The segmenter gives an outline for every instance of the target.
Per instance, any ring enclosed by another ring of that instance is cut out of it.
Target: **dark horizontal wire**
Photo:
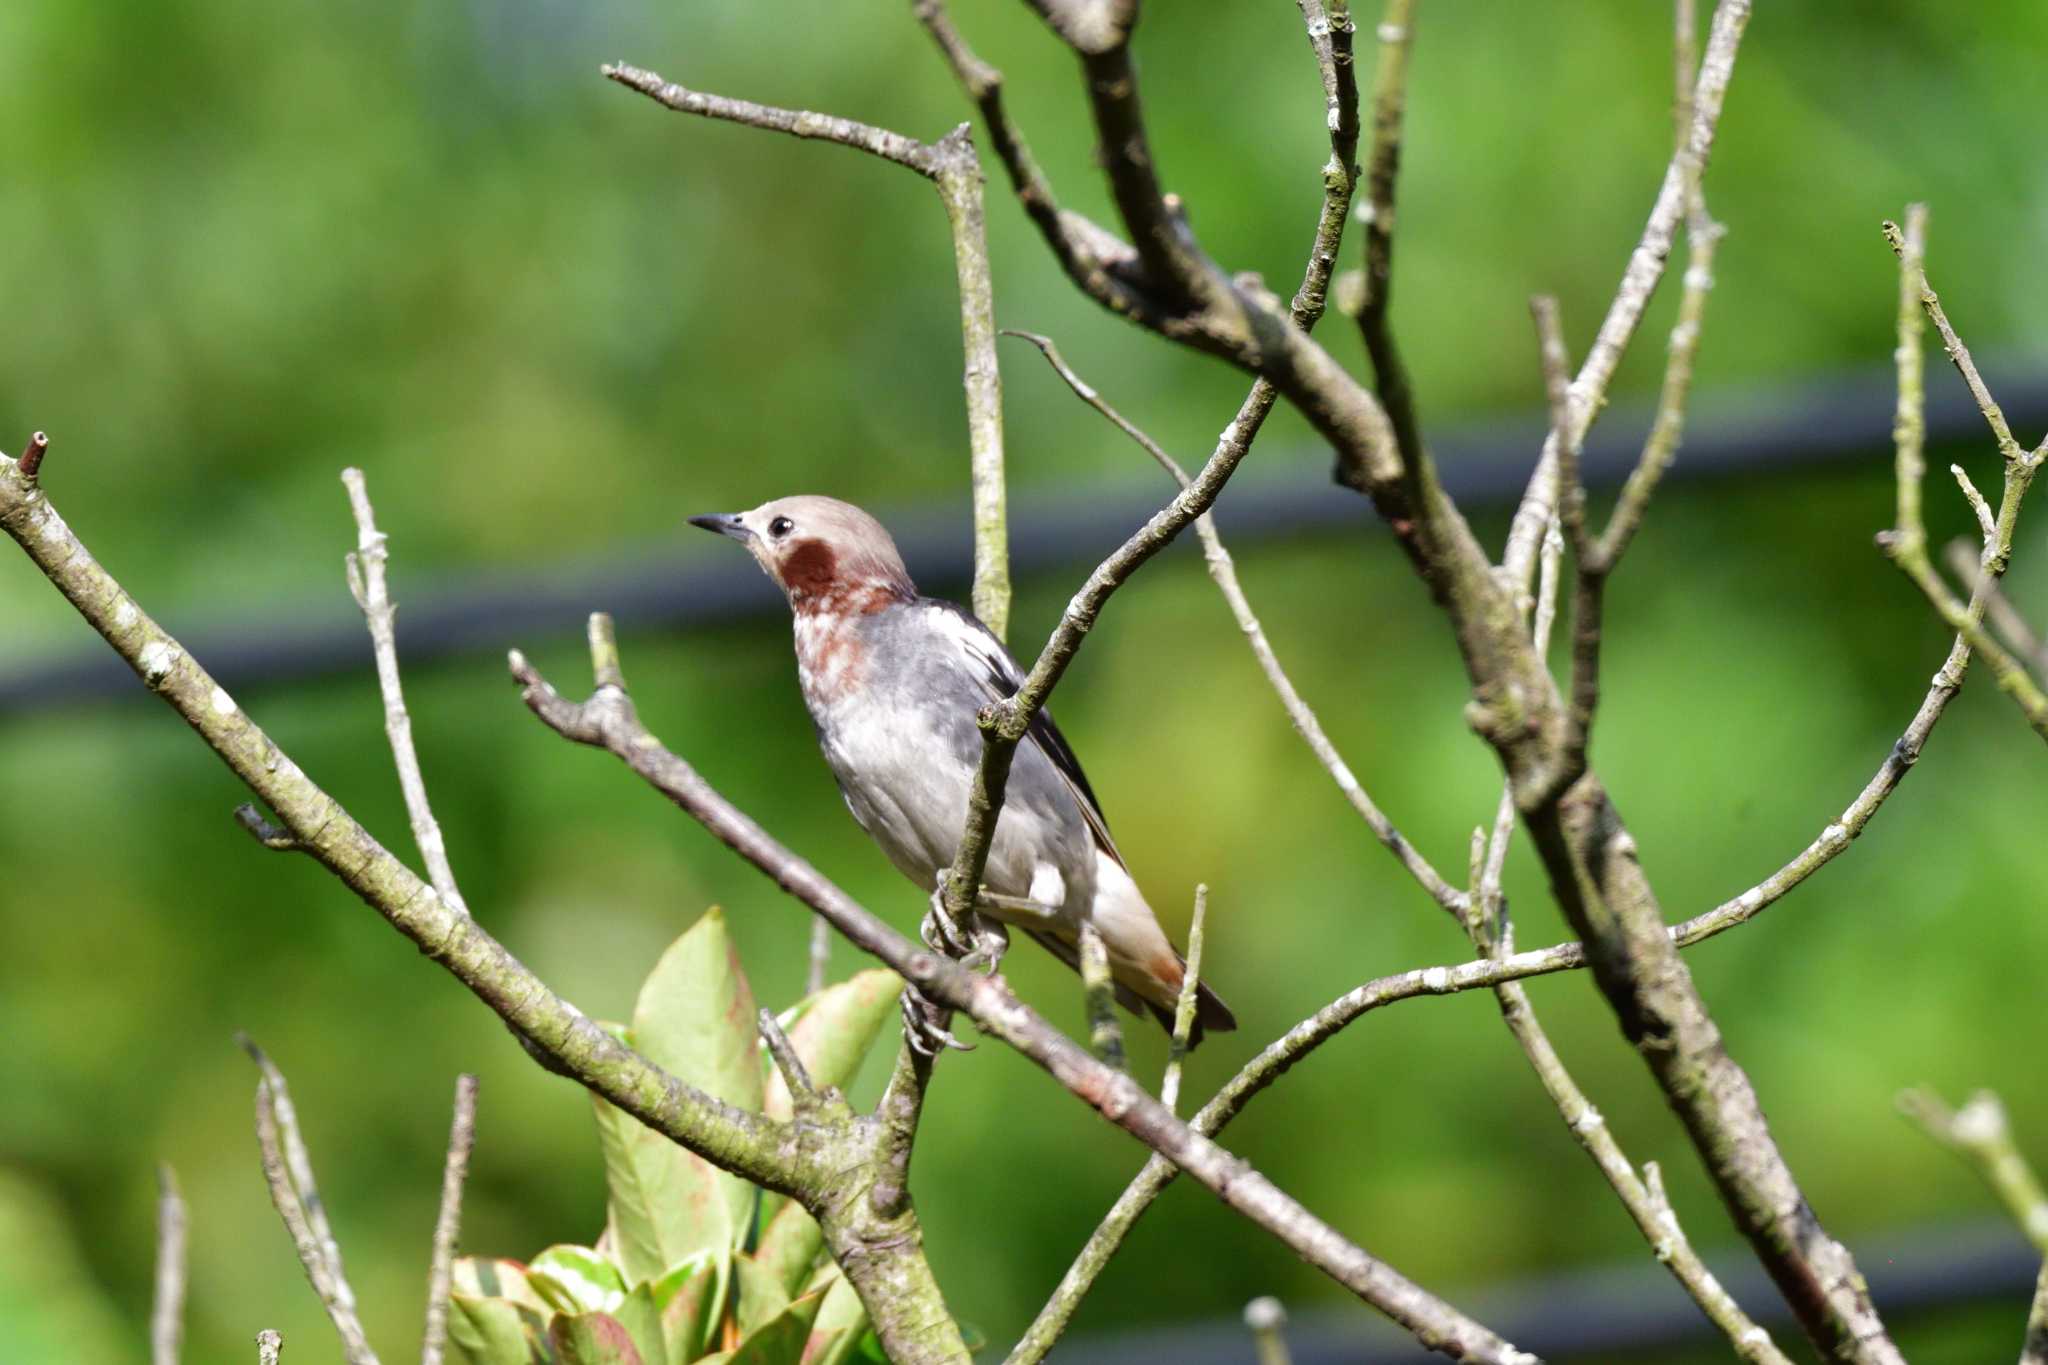
[[[1509,1341],[1557,1365],[1629,1358],[1650,1360],[1680,1349],[1711,1346],[1720,1332],[1647,1252],[1641,1261],[1507,1281],[1451,1300]],[[2013,1340],[2020,1338],[2041,1257],[2009,1221],[1985,1220],[1925,1224],[1860,1244],[1853,1251],[1879,1311],[1894,1325],[1969,1305],[2001,1303],[2011,1306]],[[1200,1324],[1146,1328],[1071,1338],[1052,1357],[1062,1365],[1238,1365],[1252,1357],[1249,1334],[1238,1319],[1220,1319]],[[1444,1357],[1423,1352],[1403,1332],[1361,1308],[1295,1314],[1286,1334],[1294,1365],[1421,1365]],[[1735,1252],[1707,1257],[1710,1269],[1750,1315],[1794,1358],[1803,1358],[1799,1332],[1779,1292],[1753,1257]]]
[[[590,611],[609,610],[624,629],[691,631],[781,612],[780,599],[753,565],[679,530],[677,542],[594,565],[480,572],[409,592],[397,620],[398,648],[407,668],[579,634]],[[1891,440],[1894,380],[1890,370],[1873,368],[1802,385],[1702,396],[1673,471],[1674,479],[1723,479],[1880,464]],[[320,601],[257,610],[250,603],[180,635],[187,648],[236,694],[371,669],[373,656],[363,623],[338,590]],[[1218,522],[1238,548],[1376,527],[1366,500],[1332,485],[1326,455],[1295,449],[1259,458],[1273,474],[1233,481],[1218,504]],[[1017,495],[1011,511],[1013,573],[1024,578],[1102,558],[1164,502],[1166,489],[1132,479],[1069,495]],[[1444,427],[1431,440],[1447,489],[1467,508],[1502,507],[1519,496],[1544,433],[1540,418],[1518,417]],[[0,721],[48,709],[146,696],[133,674],[103,646],[91,641],[0,674]],[[968,582],[972,548],[964,508],[928,504],[876,509],[896,533],[907,563],[926,590],[956,596]],[[1611,411],[1591,436],[1582,461],[1589,486],[1616,486],[1635,461],[1652,412],[1640,405]],[[1928,436],[1934,445],[1989,439],[1977,411],[1959,382],[1937,385],[1927,404]],[[2048,424],[2048,382],[2033,373],[1990,376],[2013,425],[2025,430]],[[792,490],[763,489],[763,498]]]

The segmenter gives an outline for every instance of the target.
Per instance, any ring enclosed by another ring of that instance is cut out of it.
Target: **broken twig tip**
[[[23,476],[30,479],[37,478],[41,464],[49,446],[49,440],[45,432],[37,431],[31,437],[18,462]]]

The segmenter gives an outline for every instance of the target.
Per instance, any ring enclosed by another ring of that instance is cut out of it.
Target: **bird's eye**
[[[771,521],[768,530],[771,538],[779,539],[785,536],[795,527],[791,519],[785,516],[778,516]]]

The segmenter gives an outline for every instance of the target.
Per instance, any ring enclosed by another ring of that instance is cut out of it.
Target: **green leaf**
[[[811,1336],[804,1353],[805,1365],[841,1365],[854,1359],[868,1328],[868,1318],[857,1294],[843,1276],[833,1271],[825,1284],[820,1308],[811,1328]]]
[[[554,1310],[566,1314],[613,1312],[626,1299],[626,1288],[618,1268],[592,1248],[559,1244],[542,1251],[527,1268],[526,1278],[533,1291]]]
[[[506,1298],[450,1293],[447,1337],[472,1365],[555,1365],[556,1358],[548,1340],[544,1311]]]
[[[845,1086],[856,1073],[885,1022],[896,1016],[903,982],[893,971],[873,968],[831,986],[801,1002],[779,1020],[813,1081],[820,1086]],[[772,1118],[787,1119],[792,1115],[788,1087],[768,1062],[764,1112]]]
[[[572,1315],[557,1315],[549,1325],[548,1336],[563,1365],[647,1365],[626,1327],[615,1318],[601,1311]]]
[[[775,1275],[792,1294],[810,1278],[823,1246],[823,1234],[815,1220],[799,1205],[792,1201],[785,1201],[780,1211],[772,1217],[752,1258]]]
[[[756,1050],[757,1024],[753,998],[721,911],[714,906],[664,953],[640,991],[631,1029],[631,1043],[656,1064],[695,1087],[739,1107],[759,1111],[764,1097]],[[657,1278],[699,1250],[728,1250],[742,1243],[752,1223],[754,1191],[748,1183],[721,1171],[598,1101],[600,1141],[604,1149],[620,1258],[632,1283]]]
[[[660,1277],[672,1267],[700,1253],[729,1251],[733,1238],[731,1217],[720,1182],[725,1177],[708,1163],[592,1093],[601,1151],[605,1162],[609,1200],[608,1223],[625,1279],[635,1284]]]
[[[497,1298],[525,1304],[543,1313],[549,1311],[545,1303],[529,1284],[526,1265],[514,1260],[498,1258],[463,1257],[456,1260],[451,1268],[450,1292],[476,1298]]]
[[[668,1365],[682,1365],[695,1360],[710,1347],[731,1273],[729,1256],[704,1252],[648,1285],[660,1317]]]
[[[731,1365],[800,1365],[823,1297],[823,1293],[813,1293],[790,1304],[751,1330],[742,1322],[743,1339],[732,1354]]]
[[[643,1282],[632,1289],[612,1314],[626,1329],[645,1365],[666,1365],[670,1353],[666,1345],[660,1308],[657,1304],[653,1283]]]
[[[785,1311],[790,1306],[790,1295],[780,1279],[773,1273],[750,1258],[737,1257],[733,1263],[737,1293],[736,1319],[740,1333],[744,1337]]]

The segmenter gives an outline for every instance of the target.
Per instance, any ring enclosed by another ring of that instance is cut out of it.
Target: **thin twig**
[[[761,1007],[757,1017],[757,1029],[789,1093],[793,1110],[802,1115],[815,1107],[820,1093],[802,1060],[771,1010]]]
[[[1715,8],[1706,49],[1688,97],[1691,117],[1684,142],[1667,165],[1659,192],[1595,339],[1572,384],[1573,434],[1582,439],[1605,404],[1606,392],[1660,282],[1681,223],[1688,218],[1694,194],[1713,147],[1740,41],[1750,14],[1749,0],[1722,0]],[[1547,440],[1511,526],[1502,561],[1502,576],[1519,597],[1530,597],[1540,539],[1555,501],[1558,487],[1556,442]]]
[[[1377,806],[1332,743],[1315,713],[1290,680],[1243,590],[1232,558],[1207,512],[1195,522],[1207,566],[1263,672],[1298,733],[1346,799],[1379,840],[1438,904],[1455,917],[1463,912],[1464,892],[1449,884]],[[1035,346],[1074,393],[1148,453],[1184,489],[1191,482],[1179,463],[1144,431],[1124,417],[1070,367],[1049,337],[1005,328],[1003,334],[1025,340]]]
[[[384,708],[386,731],[417,846],[438,895],[458,913],[468,914],[449,862],[444,837],[431,808],[414,742],[397,660],[394,623],[395,607],[390,599],[387,582],[388,539],[377,527],[361,469],[349,468],[341,473],[359,535],[357,549],[347,560],[350,582],[370,630]]]
[[[1181,990],[1177,1000],[1167,1063],[1160,1091],[1161,1102],[1170,1113],[1177,1113],[1184,1064],[1196,1011],[1205,940],[1208,888],[1204,883],[1196,886]]]
[[[2026,657],[2036,674],[2048,672],[2048,645],[2000,586],[1994,583],[1986,588],[1986,613],[1995,628],[2015,653]],[[1947,544],[1943,552],[1949,568],[1974,595],[1983,579],[1981,564],[1982,548],[1958,537]]]
[[[154,1289],[150,1334],[153,1365],[178,1365],[184,1330],[184,1309],[187,1281],[187,1212],[173,1168],[167,1163],[158,1164],[159,1195]]]
[[[321,1200],[283,1075],[246,1034],[237,1038],[262,1072],[256,1092],[255,1123],[263,1169],[274,1204],[292,1239],[301,1264],[334,1325],[349,1365],[378,1365],[357,1313],[356,1302],[342,1267],[340,1252]]]
[[[446,1154],[440,1201],[431,1245],[424,1333],[421,1356],[422,1365],[440,1365],[443,1358],[447,1327],[453,1261],[459,1234],[462,1196],[475,1137],[476,1076],[463,1074],[456,1079],[450,1135]]]
[[[938,174],[933,146],[892,131],[837,116],[770,106],[698,91],[665,80],[657,73],[620,63],[602,65],[601,72],[608,79],[642,93],[673,110],[787,134],[801,138],[823,140],[863,150],[932,178]]]
[[[1084,984],[1091,1052],[1105,1065],[1122,1073],[1126,1066],[1121,1030],[1116,1012],[1115,985],[1101,933],[1092,920],[1082,919],[1077,926],[1078,938],[1077,954],[1079,971]]]
[[[1928,1134],[1969,1160],[2035,1248],[2048,1258],[2048,1194],[2017,1146],[2006,1110],[1996,1094],[1979,1090],[1958,1110],[1951,1110],[1932,1089],[1918,1088],[1901,1092],[1896,1101],[1901,1112],[1921,1126]]]
[[[1585,771],[1587,748],[1599,697],[1605,569],[1597,560],[1586,522],[1586,492],[1580,465],[1580,436],[1574,433],[1570,397],[1570,366],[1555,298],[1537,295],[1529,304],[1539,335],[1541,363],[1551,422],[1550,442],[1558,452],[1556,518],[1574,554],[1573,630],[1566,725],[1559,762],[1548,781],[1560,789]],[[1541,655],[1547,642],[1539,636],[1535,646]]]
[[[1258,1365],[1291,1365],[1291,1357],[1284,1337],[1287,1316],[1283,1305],[1276,1297],[1262,1296],[1248,1302],[1243,1313],[1246,1327],[1253,1335],[1257,1352]]]
[[[1359,102],[1355,56],[1355,29],[1348,0],[1297,0],[1323,83],[1331,154],[1324,171],[1325,197],[1316,228],[1310,267],[1289,308],[1298,326],[1304,318],[1320,317],[1325,309],[1331,276],[1336,266],[1359,175],[1356,159],[1360,133]]]
[[[1911,205],[1904,230],[1888,221],[1883,230],[1900,262],[1897,446],[1897,518],[1894,528],[1878,537],[1880,548],[1907,575],[1967,648],[1981,654],[2000,688],[2012,698],[2036,733],[2048,741],[2048,697],[2021,661],[1997,642],[1981,623],[1989,597],[2010,560],[2019,504],[2048,453],[2048,438],[2031,452],[2021,449],[1929,283],[1924,263],[1925,208]],[[1957,599],[1929,557],[1919,489],[1924,476],[1923,378],[1920,359],[1920,312],[1933,321],[1949,355],[1977,401],[2004,458],[2004,486],[1999,507],[1984,538],[1978,578],[1969,601]],[[1951,652],[1952,672],[1960,683],[1960,664],[1967,658]]]
[[[2002,1103],[1990,1091],[1979,1091],[1958,1111],[1952,1111],[1929,1089],[1904,1091],[1898,1098],[1899,1108],[1935,1138],[1971,1162],[2044,1259],[2026,1323],[2019,1365],[2048,1365],[2048,1194],[2019,1150]]]
[[[827,980],[832,936],[830,924],[822,918],[813,917],[809,942],[805,995],[813,996],[823,990]]]
[[[273,1329],[265,1329],[259,1333],[256,1339],[259,1352],[259,1365],[278,1365],[281,1357],[282,1343],[281,1335]]]
[[[1412,385],[1391,327],[1390,314],[1396,189],[1402,151],[1409,60],[1414,24],[1414,0],[1388,0],[1377,29],[1378,57],[1372,95],[1372,140],[1366,167],[1367,199],[1360,212],[1364,225],[1364,271],[1358,321],[1383,403],[1404,464],[1416,467],[1425,456]]]

